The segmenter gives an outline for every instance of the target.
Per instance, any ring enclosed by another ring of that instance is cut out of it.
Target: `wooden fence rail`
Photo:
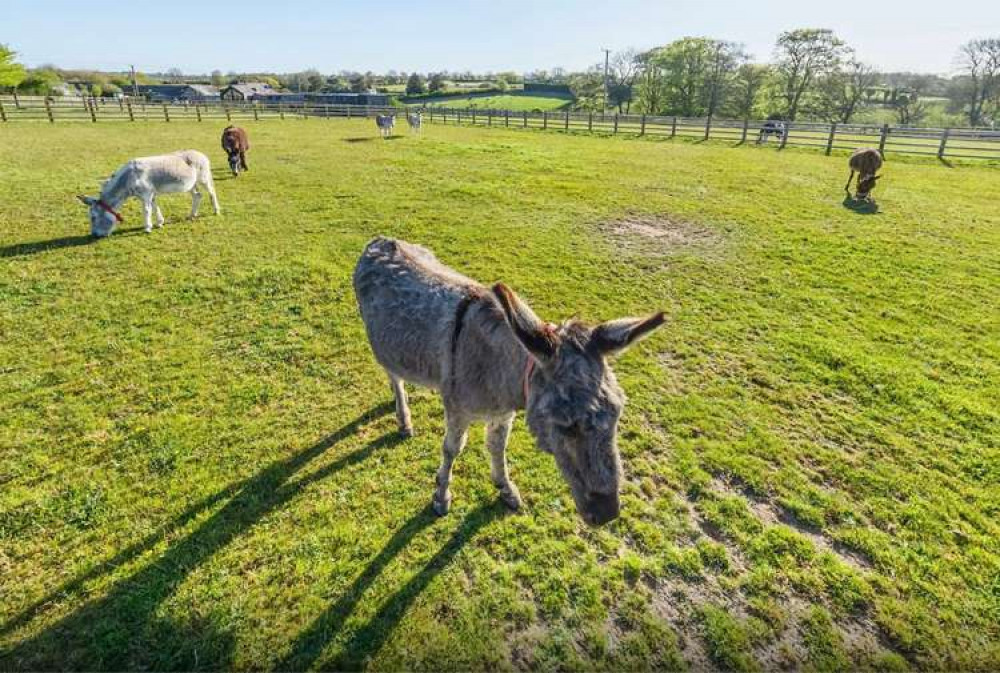
[[[724,141],[736,145],[752,143],[768,146],[813,148],[829,154],[836,150],[851,150],[863,146],[879,147],[885,155],[908,154],[935,156],[941,159],[955,158],[1000,161],[1000,130],[960,128],[924,128],[854,123],[825,123],[801,122],[787,123],[784,136],[768,138],[759,133],[764,121],[646,115],[605,114],[589,112],[515,112],[499,109],[457,109],[430,107],[423,109],[425,122],[489,127],[498,126],[544,130],[548,132],[646,136],[650,138]],[[138,99],[11,97],[0,97],[0,123],[31,122],[47,123],[124,121],[133,123],[149,121],[240,121],[314,117],[329,118],[358,118],[403,111],[402,108],[344,105],[220,102],[152,103]]]

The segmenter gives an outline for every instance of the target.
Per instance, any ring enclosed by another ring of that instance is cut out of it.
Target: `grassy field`
[[[426,125],[422,136],[378,141],[368,120],[245,122],[253,141],[249,174],[230,180],[217,144],[222,123],[2,125],[0,133],[0,669],[634,669],[638,668],[995,669],[1000,666],[1000,176],[996,168],[889,160],[877,193],[879,212],[842,203],[847,161],[810,152]],[[670,323],[614,365],[629,398],[619,436],[627,478],[621,519],[598,530],[581,523],[551,457],[537,451],[520,418],[511,443],[512,473],[527,504],[523,514],[507,515],[492,488],[480,427],[457,462],[452,513],[438,520],[428,510],[443,428],[440,402],[427,391],[411,395],[417,437],[398,440],[387,386],[368,349],[350,285],[351,269],[364,243],[378,233],[428,244],[446,262],[485,282],[505,280],[551,321],[575,315],[592,321],[665,309]],[[163,197],[166,227],[144,236],[137,203],[128,203],[120,234],[90,242],[84,208],[75,200],[129,157],[188,147],[204,149],[215,161],[223,215],[187,222],[188,198]]]
[[[470,108],[508,110],[517,111],[545,111],[560,110],[569,107],[573,101],[572,97],[551,94],[545,95],[539,95],[519,93],[499,94],[452,96],[425,99],[411,103],[411,105],[421,105],[425,104],[429,106],[455,108]]]

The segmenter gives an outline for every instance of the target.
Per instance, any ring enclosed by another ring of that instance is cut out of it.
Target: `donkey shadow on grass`
[[[844,199],[842,204],[845,208],[858,214],[869,215],[880,214],[878,204],[873,200],[858,200],[848,195]]]
[[[107,594],[84,604],[35,634],[0,650],[0,670],[65,668],[109,670],[227,668],[232,656],[233,638],[195,616],[184,625],[162,619],[160,608],[194,571],[268,515],[285,505],[307,486],[361,462],[378,452],[402,441],[395,430],[295,481],[293,477],[320,455],[354,435],[364,425],[392,411],[394,405],[385,403],[368,411],[309,448],[277,462],[253,476],[196,503],[164,527],[90,570],[68,581],[0,626],[0,639],[29,624],[51,607],[72,598],[83,602],[88,584],[139,558],[213,506],[226,503],[191,532],[170,545],[158,557],[113,584]],[[388,561],[407,545],[415,534],[434,520],[427,510],[415,516],[393,539],[358,581],[362,588],[372,582]],[[427,569],[411,582],[418,592],[458,551],[447,546]],[[395,602],[404,609],[412,600],[412,596]]]
[[[49,251],[93,244],[102,240],[90,234],[68,236],[40,241],[24,243],[16,243],[8,246],[0,247],[0,258],[28,256]],[[112,236],[116,238],[137,235],[145,232],[141,226],[124,229],[116,229]]]

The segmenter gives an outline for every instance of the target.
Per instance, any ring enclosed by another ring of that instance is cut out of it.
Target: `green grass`
[[[537,95],[520,93],[480,95],[473,94],[467,95],[457,95],[435,98],[422,99],[412,103],[437,107],[493,109],[519,111],[550,111],[568,108],[573,102],[572,97],[553,95]]]
[[[377,141],[371,121],[289,120],[245,123],[253,139],[249,174],[226,180],[217,143],[222,123],[8,124],[0,128],[0,669],[136,669],[141,668],[628,669],[709,665],[750,671],[781,666],[992,670],[1000,666],[1000,185],[996,168],[890,159],[879,186],[877,215],[843,206],[844,157],[802,151],[429,125],[421,136]],[[442,432],[442,405],[427,391],[411,396],[418,437],[398,441],[386,381],[369,353],[350,285],[351,269],[364,243],[379,233],[431,246],[443,261],[485,282],[505,280],[550,321],[577,314],[591,321],[666,309],[669,325],[615,364],[629,398],[619,435],[626,475],[621,519],[597,531],[582,524],[550,456],[537,451],[520,419],[511,441],[512,473],[527,503],[524,514],[509,516],[497,502],[479,428],[456,464],[453,511],[439,520],[428,513]],[[128,203],[121,234],[90,243],[84,208],[73,199],[130,157],[190,146],[211,153],[224,215],[186,222],[187,197],[163,197],[167,228],[143,236],[138,204]],[[667,222],[668,236],[649,238],[652,218]],[[643,226],[604,226],[627,219]]]

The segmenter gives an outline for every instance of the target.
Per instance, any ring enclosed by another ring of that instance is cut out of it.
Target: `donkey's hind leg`
[[[400,434],[406,437],[410,437],[414,435],[407,395],[402,379],[393,375],[392,373],[388,373],[390,383],[395,399],[396,415]]]
[[[850,196],[850,186],[855,174],[855,170],[851,169],[849,177],[844,189],[846,193]]]
[[[214,185],[214,181],[209,173],[208,179],[203,183],[209,195],[215,215],[219,215],[221,213]]]
[[[152,198],[152,203],[155,210],[156,220],[156,225],[158,228],[162,228],[164,224],[165,220],[163,213],[159,206],[155,196]]]

